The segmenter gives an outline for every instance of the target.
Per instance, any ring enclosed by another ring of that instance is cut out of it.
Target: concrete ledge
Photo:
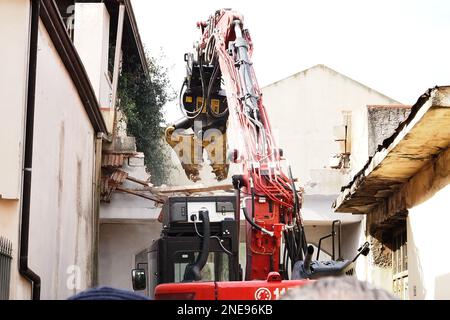
[[[419,98],[417,102],[412,108],[411,113],[405,121],[401,123],[395,133],[380,145],[377,152],[369,160],[361,171],[357,174],[349,185],[345,186],[333,205],[336,212],[347,212],[363,214],[370,212],[396,191],[422,168],[450,146],[450,86],[432,88]]]

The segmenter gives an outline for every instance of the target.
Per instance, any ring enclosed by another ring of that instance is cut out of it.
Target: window
[[[228,255],[222,252],[210,252],[206,263],[201,272],[202,281],[225,281],[229,280],[229,260]],[[198,252],[177,252],[174,267],[175,276],[174,278],[175,282],[182,282],[183,280],[186,267],[189,263],[194,263],[198,256]]]
[[[349,168],[349,164],[351,151],[351,135],[352,131],[351,122],[351,111],[342,111],[343,120],[342,124],[334,127],[333,130],[334,137],[334,141],[338,143],[338,147],[339,153],[332,156],[329,162],[329,166],[334,169]]]
[[[393,291],[399,298],[404,299],[408,299],[408,273],[407,250],[407,237],[406,230],[402,230],[394,233],[393,242],[392,264],[393,272]]]

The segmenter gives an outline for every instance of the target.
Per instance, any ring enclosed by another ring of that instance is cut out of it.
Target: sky
[[[299,0],[254,1],[246,0],[199,0],[183,1],[167,0],[163,1],[131,0],[142,41],[151,55],[157,57],[164,53],[162,62],[168,69],[170,79],[174,90],[179,92],[185,73],[184,53],[192,51],[193,43],[200,39],[200,31],[196,27],[196,22],[205,20],[219,8],[232,8],[244,14],[244,27],[250,30],[254,46],[252,60],[258,81],[261,87],[287,77],[317,64],[324,64],[404,104],[414,104],[423,92],[436,85],[450,85],[450,1],[444,0],[379,0],[375,1],[355,0],[311,0],[307,1]],[[166,122],[171,122],[182,116],[175,101],[165,107]]]

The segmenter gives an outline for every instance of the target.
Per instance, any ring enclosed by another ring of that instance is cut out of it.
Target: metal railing
[[[12,255],[12,242],[7,239],[3,237],[0,237],[0,300],[9,300],[10,282],[10,276]]]

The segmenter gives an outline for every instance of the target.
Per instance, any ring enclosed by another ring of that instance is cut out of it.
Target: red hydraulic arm
[[[282,236],[292,234],[295,243],[290,246],[290,255],[298,256],[302,254],[303,231],[298,198],[292,178],[285,174],[280,164],[282,153],[276,144],[250,58],[253,47],[249,32],[244,27],[243,16],[235,11],[227,10],[219,10],[205,22],[197,23],[203,33],[198,47],[199,55],[203,57],[205,65],[218,62],[224,83],[229,112],[228,131],[232,128],[233,132],[241,142],[240,146],[234,150],[233,160],[242,164],[242,175],[233,181],[243,192],[242,206],[247,219],[247,261],[246,280],[266,279],[270,271],[279,271],[281,240]],[[300,233],[294,235],[294,229]]]

